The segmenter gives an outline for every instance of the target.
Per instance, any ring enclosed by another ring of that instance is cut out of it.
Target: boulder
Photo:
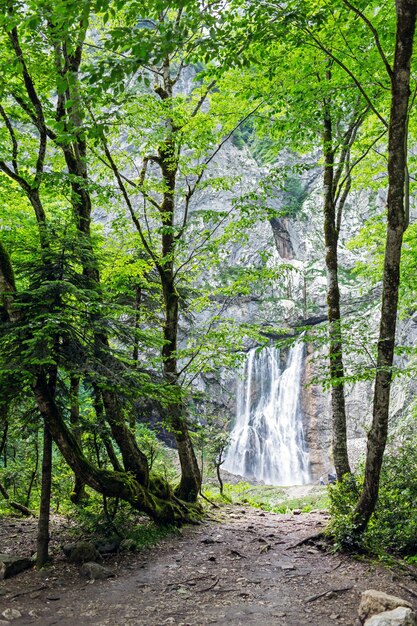
[[[384,612],[393,610],[399,607],[406,607],[412,609],[412,605],[404,599],[395,596],[389,595],[383,592],[373,589],[369,589],[362,593],[361,600],[358,613],[359,613],[359,618],[363,624],[370,616]]]
[[[112,554],[118,552],[120,547],[121,539],[119,538],[113,538],[115,539],[110,539],[106,541],[99,541],[94,544],[96,548],[101,555]]]
[[[134,540],[130,538],[125,538],[127,539],[122,540],[120,544],[120,550],[126,552],[130,551],[134,551],[137,549],[137,545],[135,541]]]
[[[110,570],[102,566],[95,562],[87,562],[82,565],[81,572],[82,575],[92,580],[103,580],[115,576],[115,574]]]
[[[417,615],[408,607],[401,606],[393,610],[387,611],[374,615],[365,621],[364,626],[417,626]]]
[[[4,610],[2,614],[3,617],[9,622],[16,619],[18,619],[23,616],[22,615],[20,611],[14,608],[9,608],[5,610]]]
[[[63,548],[64,553],[68,559],[72,563],[83,563],[100,560],[101,558],[99,553],[96,548],[92,543],[85,541],[82,541],[74,543],[64,545]]]
[[[8,578],[14,576],[27,569],[28,569],[34,565],[32,558],[17,557],[9,554],[0,554],[0,579]]]

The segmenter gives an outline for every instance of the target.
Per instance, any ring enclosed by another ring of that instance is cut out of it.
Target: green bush
[[[377,508],[369,526],[368,532],[377,546],[382,544],[388,551],[402,555],[413,555],[417,553],[417,437],[410,438],[403,441],[399,449],[386,457],[383,465],[381,479],[381,486]]]
[[[346,551],[355,551],[359,547],[357,534],[355,531],[355,525],[353,519],[353,514],[358,498],[358,491],[357,478],[353,476],[345,475],[342,481],[329,485],[328,489],[330,502],[330,506],[331,522],[328,529],[329,533],[332,537],[336,549]]]
[[[401,444],[386,454],[382,467],[378,503],[366,531],[358,543],[353,520],[353,512],[358,498],[358,486],[362,481],[362,475],[358,475],[356,479],[346,476],[343,481],[329,488],[331,520],[330,531],[335,541],[335,548],[345,549],[362,547],[375,554],[386,552],[397,555],[410,557],[417,554],[417,437],[408,437],[403,439]]]

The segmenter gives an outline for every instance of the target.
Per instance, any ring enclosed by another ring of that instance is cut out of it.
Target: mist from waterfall
[[[253,349],[248,352],[243,373],[239,378],[237,390],[237,408],[236,421],[231,434],[231,444],[226,454],[225,462],[222,467],[228,472],[274,485],[293,485],[309,483],[309,460],[304,437],[300,401],[300,395],[304,348],[304,344],[300,341],[290,349],[285,369],[280,367],[280,351],[273,347],[266,347],[260,351]]]

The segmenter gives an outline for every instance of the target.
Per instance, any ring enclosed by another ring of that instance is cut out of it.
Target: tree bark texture
[[[178,385],[177,340],[179,317],[178,294],[176,288],[172,262],[168,261],[161,274],[164,302],[165,315],[164,326],[164,345],[162,350],[164,378],[178,395],[178,400],[167,407],[168,420],[172,428],[176,440],[181,468],[181,481],[175,493],[183,500],[190,502],[196,502],[201,486],[201,474],[190,436],[186,420],[183,402],[180,396],[181,391]],[[166,255],[172,254],[174,242],[164,240],[164,251]]]
[[[417,12],[417,0],[396,0],[397,21],[395,54],[391,88],[391,105],[389,127],[388,160],[387,228],[383,280],[383,288],[374,395],[372,425],[368,437],[364,484],[355,512],[356,525],[359,532],[365,529],[374,510],[378,497],[380,474],[387,437],[393,360],[394,352],[400,276],[401,250],[404,231],[407,225],[407,219],[405,207],[405,183],[407,159],[406,149],[408,109],[410,92],[410,71]]]

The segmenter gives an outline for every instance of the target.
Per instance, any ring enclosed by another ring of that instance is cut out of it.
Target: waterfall
[[[304,344],[300,342],[290,348],[286,368],[280,368],[280,351],[273,347],[267,347],[259,351],[252,349],[248,353],[242,376],[238,379],[236,421],[231,434],[231,444],[227,452],[223,467],[228,472],[274,485],[287,485],[304,484],[309,481],[309,463],[303,431],[302,418],[299,404],[304,348]]]

